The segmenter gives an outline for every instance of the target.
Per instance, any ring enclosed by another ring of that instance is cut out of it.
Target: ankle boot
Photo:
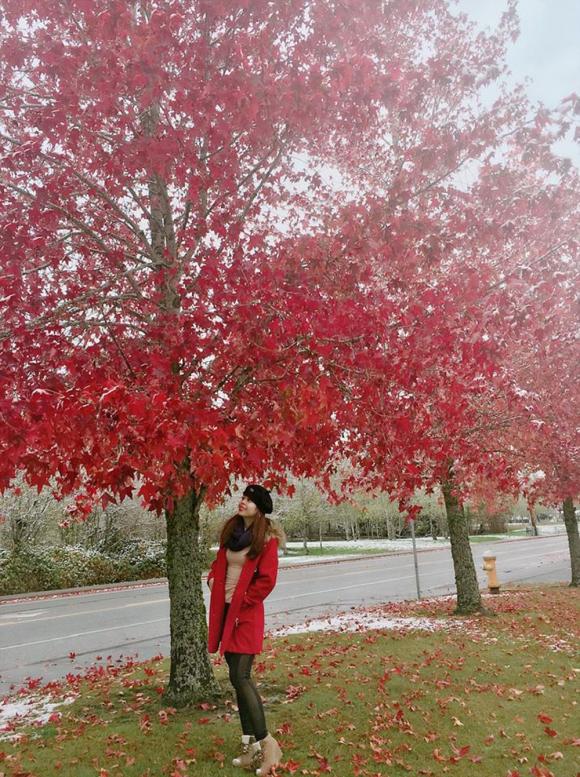
[[[271,769],[279,764],[282,755],[282,751],[277,741],[269,732],[265,738],[256,742],[260,747],[256,755],[256,760],[260,767],[256,769],[256,777],[265,777],[270,774]]]
[[[252,735],[242,735],[241,739],[242,741],[242,754],[232,760],[233,766],[246,768],[247,769],[253,768],[253,762],[257,751],[259,747],[255,741],[255,737]]]

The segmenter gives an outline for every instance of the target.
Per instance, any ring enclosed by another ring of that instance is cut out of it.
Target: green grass
[[[470,543],[481,543],[498,541],[504,539],[509,536],[511,537],[513,535],[511,534],[479,535],[470,535],[469,538]]]
[[[321,549],[319,545],[311,544],[308,548],[308,553],[301,547],[293,548],[289,548],[286,554],[287,558],[300,557],[318,557],[342,555],[381,555],[400,552],[396,550],[391,550],[384,548],[350,548],[342,546],[334,546],[328,545]]]
[[[400,553],[401,550],[410,551],[411,545],[396,549],[376,547],[377,548],[359,548],[340,545],[341,546],[326,545],[321,549],[318,543],[313,542],[308,544],[308,553],[301,546],[288,548],[286,557],[317,557],[341,555],[379,555]],[[508,535],[476,535],[470,536],[470,542],[487,542],[501,540],[508,536],[515,536],[515,532]],[[441,547],[444,538],[440,537],[437,541],[431,541],[433,548]],[[423,550],[426,548],[422,546],[418,550]]]
[[[268,722],[285,751],[279,774],[334,775],[440,777],[506,777],[509,773],[537,777],[573,777],[578,771],[576,676],[572,646],[578,638],[578,592],[562,587],[511,591],[490,601],[498,617],[466,620],[461,627],[435,633],[379,631],[325,634],[314,633],[266,641],[265,652],[257,658],[254,673],[264,699]],[[164,709],[159,700],[167,675],[166,659],[123,667],[115,678],[105,671],[82,685],[82,696],[72,705],[60,708],[61,719],[37,729],[27,728],[20,743],[0,742],[0,773],[10,777],[66,775],[77,777],[188,777],[246,773],[229,765],[239,745],[239,724],[223,662],[216,665],[216,674],[225,692],[222,703],[184,710]],[[443,600],[384,605],[384,615],[418,615],[447,620],[453,603]]]
[[[319,545],[313,543],[308,545],[308,552],[304,551],[303,547],[297,547],[289,548],[286,557],[306,557],[310,556],[317,557],[341,555],[379,555],[400,553],[401,550],[410,551],[411,545],[396,549],[376,547],[378,548],[360,548],[344,546],[338,546],[326,545],[321,549]],[[440,546],[443,539],[439,538],[438,542],[431,542],[434,548]]]

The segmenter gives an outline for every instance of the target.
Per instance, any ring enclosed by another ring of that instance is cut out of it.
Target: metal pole
[[[417,594],[417,599],[421,599],[418,562],[416,545],[415,534],[415,522],[411,518],[410,523],[413,551],[413,555],[415,571],[416,584]]]

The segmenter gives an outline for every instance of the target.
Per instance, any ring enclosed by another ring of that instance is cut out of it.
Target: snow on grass
[[[308,620],[302,623],[280,628],[269,633],[274,637],[279,637],[308,632],[330,631],[345,632],[379,630],[394,630],[398,631],[419,630],[432,632],[461,626],[465,629],[466,621],[461,619],[418,617],[393,617],[379,616],[370,612],[360,612],[356,613],[346,613],[341,615],[324,618]]]
[[[373,550],[377,552],[386,552],[401,551],[406,552],[412,550],[412,540],[409,538],[393,540],[383,539],[337,540],[322,541],[322,550],[328,552],[341,550],[343,556],[345,551],[358,551]],[[450,547],[450,541],[440,538],[434,540],[430,537],[422,537],[415,540],[418,549],[442,547]],[[303,540],[293,541],[287,541],[286,546],[289,551],[303,551]],[[316,540],[308,541],[308,548],[312,553],[312,558],[320,558],[313,554],[320,551],[320,543]],[[217,552],[218,546],[213,545],[211,549]]]
[[[409,538],[396,540],[380,539],[341,540],[323,541],[322,547],[326,550],[338,549],[345,550],[370,550],[385,551],[408,550],[412,550],[412,540]],[[416,544],[418,548],[430,548],[442,546],[447,546],[450,544],[448,540],[440,539],[434,540],[430,537],[421,537],[416,539]],[[303,541],[288,541],[287,544],[288,549],[295,550],[299,550],[303,548]],[[319,549],[321,544],[317,541],[310,541],[307,546],[311,549]]]
[[[412,551],[412,539],[388,540],[373,540],[368,539],[353,541],[330,541],[322,545],[324,554],[320,555],[320,544],[316,542],[309,542],[310,554],[303,553],[303,541],[287,541],[287,549],[292,553],[297,551],[304,554],[298,555],[285,555],[280,552],[280,562],[281,566],[299,565],[309,563],[321,563],[346,559],[351,555],[356,558],[357,552],[369,555],[365,551],[373,551],[377,553],[407,553]],[[431,549],[442,547],[450,547],[450,542],[440,539],[435,541],[431,538],[417,538],[417,550]]]
[[[0,740],[12,740],[20,738],[20,734],[14,733],[15,726],[23,724],[37,726],[42,726],[49,721],[55,721],[59,719],[60,713],[55,711],[59,706],[71,704],[77,696],[69,696],[57,702],[51,701],[51,697],[42,697],[35,695],[30,695],[11,700],[6,698],[0,705]]]

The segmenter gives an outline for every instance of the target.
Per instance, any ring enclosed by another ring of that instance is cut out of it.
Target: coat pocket
[[[238,626],[241,624],[250,623],[252,624],[255,623],[258,616],[259,605],[249,605],[242,603],[238,611],[237,616],[235,620],[235,625]]]

